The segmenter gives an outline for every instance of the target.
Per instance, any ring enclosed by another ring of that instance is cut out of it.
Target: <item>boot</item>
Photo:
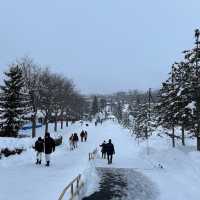
[[[48,162],[47,160],[46,166],[49,166],[50,164],[49,160]]]
[[[39,164],[39,160],[38,158],[35,164],[37,164],[35,165]]]
[[[41,160],[40,160],[38,164],[41,164]]]

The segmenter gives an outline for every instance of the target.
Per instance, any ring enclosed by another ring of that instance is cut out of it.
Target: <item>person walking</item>
[[[74,148],[74,144],[73,137],[74,137],[72,133],[71,136],[69,138],[69,144],[70,150],[71,152]]]
[[[35,143],[36,159],[36,164],[41,164],[42,158],[42,154],[44,151],[44,140],[40,137],[38,137],[37,141]]]
[[[55,151],[55,142],[53,138],[51,136],[50,138],[50,133],[46,133],[45,135],[44,146],[45,147],[44,150],[45,152],[46,166],[49,166],[50,164],[50,157],[51,153]]]
[[[83,141],[85,136],[85,132],[82,130],[80,134],[81,140],[82,143]]]
[[[84,133],[84,139],[86,143],[88,135],[87,131],[86,130]]]
[[[106,159],[106,144],[107,146],[105,139],[104,142],[100,145],[99,145],[101,148],[102,155],[102,159]]]
[[[109,141],[106,145],[106,150],[107,154],[108,164],[112,164],[113,154],[115,154],[114,144],[113,146],[112,142],[110,138]]]
[[[74,148],[77,148],[78,147],[78,143],[79,139],[77,133],[74,133],[73,140],[74,144]]]

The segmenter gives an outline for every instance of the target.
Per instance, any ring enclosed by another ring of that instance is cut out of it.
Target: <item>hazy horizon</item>
[[[79,1],[81,0],[73,1],[60,0],[55,2],[34,0],[27,1],[23,0],[13,1],[10,0],[1,2],[0,13],[0,36],[0,69],[2,73],[6,69],[7,65],[16,59],[27,55],[34,59],[35,62],[45,66],[50,66],[51,70],[73,79],[78,88],[82,93],[89,94],[107,94],[119,91],[126,91],[136,89],[146,91],[148,88],[159,89],[161,82],[165,80],[172,64],[176,61],[180,61],[182,51],[192,47],[194,38],[193,34],[195,29],[199,27],[199,10],[200,2],[196,0],[187,1],[177,0],[171,0],[164,2],[159,0],[149,1],[123,0],[97,1],[93,0]]]

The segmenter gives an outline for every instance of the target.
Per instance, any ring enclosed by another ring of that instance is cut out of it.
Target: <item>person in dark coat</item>
[[[85,132],[82,130],[80,134],[81,140],[82,143],[83,141],[85,136]]]
[[[105,141],[100,145],[99,145],[102,149],[101,150],[102,154],[102,158],[105,159],[106,159],[106,141]]]
[[[37,141],[35,143],[35,151],[37,152],[36,155],[36,160],[37,158],[36,163],[37,164],[41,164],[42,158],[42,154],[44,151],[44,140],[40,137],[38,137]]]
[[[84,137],[85,143],[87,140],[88,134],[86,130],[84,133],[85,134]]]
[[[69,142],[70,150],[73,150],[74,149],[74,145],[73,136],[74,138],[73,133],[69,138]]]
[[[111,140],[110,138],[108,143],[107,143],[105,148],[106,148],[107,157],[108,161],[108,164],[112,164],[113,153],[114,155],[115,153],[115,151],[114,146],[111,141]]]
[[[55,151],[55,142],[53,138],[51,136],[50,138],[50,133],[46,133],[45,136],[44,144],[45,148],[44,147],[46,162],[46,166],[49,166],[50,164],[50,157],[51,153]]]
[[[74,133],[73,138],[74,148],[77,148],[78,147],[78,143],[79,139],[77,133]]]

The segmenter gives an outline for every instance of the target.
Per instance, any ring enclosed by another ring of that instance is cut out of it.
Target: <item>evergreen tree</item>
[[[101,98],[100,101],[99,105],[100,104],[99,108],[100,106],[100,111],[103,112],[106,107],[107,101],[106,103],[106,99]]]
[[[97,96],[94,96],[93,103],[92,101],[91,115],[94,116],[99,112],[99,105],[98,101]]]
[[[132,113],[133,114],[133,118],[134,122],[132,123],[133,127],[132,128],[133,132],[136,136],[136,138],[139,138],[148,139],[149,135],[150,137],[152,133],[155,129],[155,123],[154,125],[155,120],[154,105],[155,104],[151,103],[151,107],[149,111],[148,104],[149,103],[145,103],[143,104],[139,104],[137,105]],[[151,112],[151,116],[150,118],[150,114]]]
[[[169,132],[168,134],[172,139],[172,146],[175,147],[175,136],[174,129],[176,121],[175,113],[177,112],[176,107],[176,95],[177,91],[174,86],[173,81],[170,80],[173,79],[173,74],[167,81],[162,84],[162,87],[160,91],[160,102],[157,107],[157,108],[159,115],[159,120],[158,118],[159,125],[161,125],[166,128],[171,129],[172,129],[172,133],[170,134]]]
[[[114,113],[119,122],[122,122],[123,114],[123,110],[122,103],[120,102],[118,102],[115,109]]]
[[[5,74],[7,78],[4,82],[5,86],[1,86],[1,97],[0,101],[1,113],[1,117],[3,129],[2,136],[15,137],[18,135],[18,131],[22,126],[25,121],[26,116],[29,111],[30,113],[30,98],[28,94],[24,91],[24,82],[21,68],[17,65],[12,65],[7,73],[6,71]]]
[[[190,50],[186,50],[183,52],[185,55],[184,61],[179,63],[175,63],[172,68],[169,79],[165,82],[163,84],[161,91],[160,105],[158,106],[160,122],[163,127],[172,128],[172,134],[168,135],[172,137],[173,145],[175,147],[175,137],[180,138],[177,136],[175,136],[174,129],[175,126],[181,126],[182,132],[181,138],[183,146],[185,143],[185,131],[186,129],[194,132],[197,139],[197,150],[200,150],[200,67],[199,63],[200,59],[200,42],[199,40],[200,32],[197,28],[195,31],[195,46]]]
[[[192,101],[188,107],[190,107],[191,110],[191,105],[193,104],[192,108],[194,111],[194,120],[195,135],[197,139],[197,150],[199,150],[200,152],[200,63],[200,33],[199,29],[196,29],[195,32],[195,45],[193,49],[189,51],[186,51],[186,57],[188,61],[188,64],[190,71],[189,79],[190,83],[188,88],[190,89],[189,92],[191,93],[189,93],[192,98]]]

